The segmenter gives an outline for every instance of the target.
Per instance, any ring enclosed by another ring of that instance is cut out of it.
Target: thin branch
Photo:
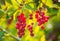
[[[11,37],[17,40],[17,41],[21,41],[20,40],[19,38],[14,36],[15,35],[10,34],[9,33],[9,32],[4,29],[3,30],[0,26],[0,30],[1,30],[5,33],[6,33],[10,35],[10,37]]]

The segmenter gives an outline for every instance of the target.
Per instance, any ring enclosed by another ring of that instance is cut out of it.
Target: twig
[[[3,30],[0,26],[0,30],[4,31],[3,32],[8,34],[13,38],[17,40],[17,41],[21,41],[20,40],[19,38],[14,36],[15,35],[9,34],[9,33],[9,32],[4,29]]]

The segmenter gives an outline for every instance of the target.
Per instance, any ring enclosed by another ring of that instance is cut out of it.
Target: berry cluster
[[[18,30],[18,36],[21,38],[25,33],[24,32],[26,24],[26,18],[22,12],[19,16],[17,16],[18,21],[16,25],[16,29]]]
[[[37,10],[35,16],[36,20],[37,18],[38,26],[41,26],[42,30],[44,27],[42,26],[41,25],[48,21],[49,17],[50,16],[45,16],[45,13],[43,12],[39,12],[41,11]]]
[[[33,36],[34,36],[32,26],[30,25],[28,25],[28,30],[30,31],[30,35]]]
[[[18,16],[17,17],[18,21],[16,25],[16,27],[18,31],[18,35],[20,38],[26,33],[24,33],[26,25],[26,18],[24,14],[25,13],[22,13]],[[38,26],[41,26],[41,29],[44,30],[44,28],[43,24],[44,24],[48,21],[49,17],[50,16],[45,16],[45,13],[38,10],[37,10],[35,15],[36,21],[37,19]],[[35,23],[31,23],[32,25],[27,25],[28,29],[30,32],[30,36],[34,36],[33,29],[33,27],[31,26]],[[29,20],[30,18],[32,21],[33,17],[33,14],[30,14],[29,16]]]

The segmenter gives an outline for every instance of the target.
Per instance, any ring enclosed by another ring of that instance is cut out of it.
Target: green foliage
[[[4,11],[0,9],[0,16],[1,18],[4,14]]]
[[[11,0],[6,0],[6,2],[7,2],[12,5],[12,4]]]
[[[0,31],[0,39],[4,34],[4,32]]]
[[[36,4],[33,3],[33,2],[30,2],[25,5],[26,8],[30,10],[37,10],[37,8],[38,6],[36,6]],[[33,7],[30,4],[33,4]],[[34,7],[34,8],[33,8]]]
[[[57,15],[59,9],[57,8],[51,8],[47,7],[48,11],[49,14],[47,14],[51,17]]]
[[[5,5],[5,0],[0,0],[0,5]]]
[[[28,4],[27,4],[24,6],[28,9],[32,10],[33,8]]]

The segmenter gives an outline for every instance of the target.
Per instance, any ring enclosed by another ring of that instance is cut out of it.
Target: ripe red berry
[[[22,35],[25,35],[24,31],[23,33],[22,31]]]
[[[22,28],[25,28],[26,24],[25,22],[23,25],[22,23]]]
[[[38,22],[38,26],[42,25],[42,22]]]
[[[30,14],[29,17],[29,19],[33,19],[33,14]]]
[[[35,14],[35,18],[38,19],[39,18],[38,14]]]
[[[29,34],[33,37],[35,35],[32,33]]]
[[[28,30],[32,29],[31,25],[28,25]]]
[[[19,29],[20,25],[19,22],[17,22],[16,27],[16,29]]]
[[[36,13],[40,13],[39,9],[38,11],[37,9]]]
[[[20,16],[21,18],[24,17],[24,13],[21,13]]]
[[[18,35],[19,38],[22,38],[22,35]]]
[[[33,16],[33,14],[28,15],[31,16]]]
[[[30,31],[30,35],[33,36],[34,36],[32,26],[30,25],[28,25],[28,30]]]
[[[49,19],[49,16],[46,16],[47,19]]]
[[[43,16],[45,15],[44,12],[40,12],[40,16],[44,17]]]
[[[41,26],[41,28],[43,31],[45,27],[43,26]]]
[[[32,29],[29,30],[31,34],[33,31]]]

